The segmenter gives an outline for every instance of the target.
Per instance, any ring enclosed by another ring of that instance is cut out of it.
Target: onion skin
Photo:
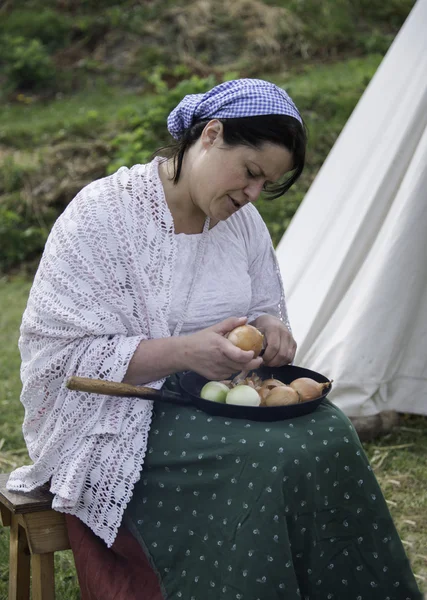
[[[227,337],[230,342],[241,349],[247,351],[254,351],[254,359],[259,355],[263,347],[264,336],[258,329],[250,325],[243,325],[237,327],[228,333]]]
[[[262,387],[257,390],[259,395],[261,399],[260,406],[266,406],[266,399],[269,394],[270,394],[270,390],[266,387]]]
[[[274,406],[283,406],[295,404],[298,404],[300,400],[299,395],[297,391],[288,386],[277,386],[269,392],[265,399],[265,406],[271,407]]]
[[[325,390],[330,387],[331,383],[332,382],[320,383],[310,378],[300,378],[293,381],[288,385],[296,391],[297,391],[300,397],[300,401],[304,402],[316,399],[323,395]]]
[[[281,386],[285,386],[286,384],[276,379],[267,379],[262,382],[261,387],[264,388],[271,390],[276,387]]]

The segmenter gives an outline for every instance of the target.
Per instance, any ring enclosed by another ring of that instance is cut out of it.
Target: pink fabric
[[[108,548],[105,543],[75,516],[66,514],[67,528],[71,546],[74,556],[81,593],[81,600],[164,600],[157,577],[139,543],[125,527],[121,526],[112,547]]]

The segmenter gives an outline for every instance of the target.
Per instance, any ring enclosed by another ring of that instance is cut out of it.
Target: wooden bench
[[[31,573],[31,594],[32,600],[53,600],[55,596],[54,567],[54,555],[55,551],[70,549],[64,514],[52,510],[52,495],[45,486],[30,493],[17,493],[9,492],[6,488],[6,483],[10,474],[0,474],[0,507],[1,525],[10,527],[9,596],[9,600],[30,600],[30,571]]]

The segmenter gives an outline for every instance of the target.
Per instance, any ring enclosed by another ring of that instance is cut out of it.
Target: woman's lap
[[[341,598],[345,595],[359,600],[387,598],[403,600],[420,598],[404,552],[392,522],[384,499],[351,423],[335,406],[326,401],[314,413],[293,420],[270,423],[251,422],[213,417],[192,409],[169,406],[157,408],[151,429],[148,454],[140,482],[136,485],[133,498],[125,513],[125,522],[144,548],[161,581],[166,598],[262,600],[311,598]]]

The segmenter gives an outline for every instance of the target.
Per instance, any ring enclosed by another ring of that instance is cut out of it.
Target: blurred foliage
[[[0,65],[4,74],[6,75],[6,85],[11,89],[39,89],[43,86],[51,86],[55,79],[56,72],[54,64],[46,48],[40,40],[36,39],[27,39],[22,36],[3,35],[0,39]]]
[[[25,176],[27,169],[22,166],[17,164],[12,156],[8,155],[4,160],[3,163],[0,167],[0,194],[14,192],[23,187]]]
[[[166,126],[167,115],[185,94],[202,92],[224,79],[246,76],[262,77],[274,81],[289,91],[303,114],[309,130],[309,146],[305,173],[285,197],[269,202],[261,198],[258,206],[277,244],[333,144],[413,4],[413,0],[392,0],[386,4],[379,0],[261,0],[185,0],[109,0],[100,4],[94,0],[15,0],[0,7],[0,95],[4,100],[0,118],[0,225],[3,244],[0,250],[0,272],[39,255],[51,224],[81,187],[121,166],[148,161],[155,150],[171,142]],[[36,168],[31,154],[42,157]]]
[[[26,40],[38,39],[50,53],[70,43],[73,23],[70,17],[52,9],[45,8],[42,10],[33,10],[23,9],[6,13],[0,20],[0,35],[7,35],[11,37],[20,37]]]
[[[377,23],[385,23],[393,27],[399,27],[407,16],[414,4],[414,0],[389,0],[385,2],[374,0],[327,0],[319,2],[318,0],[264,0],[265,4],[270,5],[282,6],[287,8],[296,14],[303,16],[306,23],[311,24],[317,23],[319,27],[323,26],[324,22],[328,21],[333,24],[335,22],[343,22],[343,19],[350,22],[349,17],[359,19],[367,23],[373,22]],[[348,28],[348,23],[343,24]]]
[[[83,94],[72,99],[59,100],[43,107],[36,104],[10,108],[3,121],[0,116],[0,139],[23,150],[31,142],[51,145],[55,159],[44,154],[45,167],[29,170],[12,161],[5,163],[0,171],[0,192],[14,194],[12,203],[8,203],[9,209],[16,210],[21,220],[14,225],[13,239],[25,239],[27,229],[41,228],[40,233],[47,231],[54,220],[81,186],[98,176],[112,172],[123,165],[129,166],[149,160],[155,150],[172,141],[167,131],[166,122],[167,116],[185,94],[203,92],[218,82],[211,77],[205,78],[193,76],[170,87],[164,77],[171,71],[160,68],[153,71],[149,79],[152,93],[144,96],[128,94],[102,88],[91,95]],[[301,110],[309,130],[309,143],[306,169],[299,182],[285,196],[274,201],[259,200],[257,205],[272,235],[273,242],[277,244],[338,135],[380,62],[382,55],[371,55],[365,58],[348,60],[328,65],[308,65],[297,74],[272,77],[274,81],[288,90]],[[0,269],[13,263],[13,254],[9,248],[6,256],[0,259]],[[94,144],[93,151],[85,157],[84,149],[88,143]],[[98,151],[95,144],[102,137],[107,145]],[[20,257],[25,244],[20,244],[14,258]],[[33,248],[29,243],[26,258],[31,256]],[[69,147],[65,154],[61,150],[63,143]],[[230,73],[225,78],[235,78],[237,73]]]
[[[0,166],[0,194],[2,201],[0,205],[0,272],[5,272],[13,266],[35,255],[39,255],[43,249],[49,230],[38,222],[36,213],[28,208],[23,198],[21,192],[29,175],[34,171],[34,166],[18,164],[11,156],[7,156]]]
[[[116,129],[117,112],[126,107],[145,106],[145,99],[139,94],[101,85],[93,90],[85,90],[70,96],[60,94],[46,102],[37,102],[31,94],[19,94],[16,102],[5,105],[0,113],[0,144],[10,148],[25,150],[80,137],[84,139],[96,139],[101,135],[105,135],[105,129]]]
[[[6,272],[12,267],[28,259],[41,254],[48,235],[48,230],[44,228],[35,226],[29,226],[25,218],[12,210],[0,205],[0,237],[2,241],[0,248],[0,271]]]
[[[143,109],[136,106],[130,109],[123,110],[119,115],[120,123],[127,131],[113,138],[112,145],[115,154],[108,170],[111,173],[121,166],[147,162],[158,147],[170,143],[171,140],[166,128],[166,123],[168,115],[171,111],[181,100],[187,94],[203,93],[213,87],[216,83],[213,77],[201,78],[194,76],[187,80],[183,80],[170,90],[162,77],[162,69],[157,69],[152,75],[149,80],[153,87],[156,95],[152,99]]]
[[[413,0],[334,0],[235,0],[231,3],[226,0],[152,0],[145,2],[138,0],[110,0],[99,3],[94,0],[15,0],[0,8],[0,36],[12,43],[12,51],[1,52],[0,79],[2,71],[9,85],[6,89],[25,89],[36,86],[45,91],[61,89],[67,93],[91,84],[94,76],[103,78],[111,84],[144,86],[152,69],[161,66],[170,70],[185,66],[188,72],[183,78],[193,74],[203,77],[213,74],[221,79],[227,71],[236,70],[246,77],[277,72],[304,65],[306,61],[333,59],[343,55],[354,56],[375,52],[384,54],[413,5]],[[53,64],[61,77],[53,77]]]

